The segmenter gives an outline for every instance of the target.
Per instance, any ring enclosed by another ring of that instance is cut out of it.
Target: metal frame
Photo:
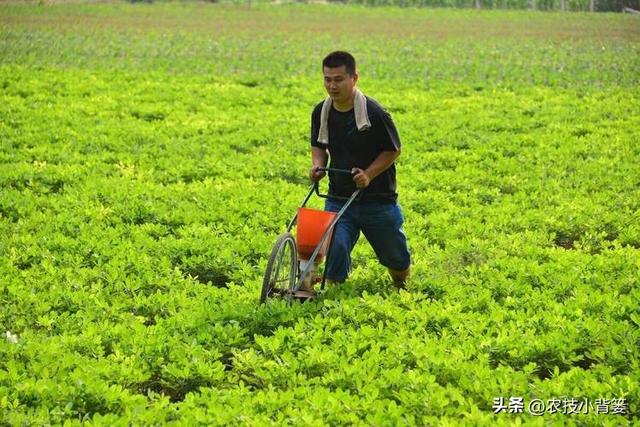
[[[305,277],[309,272],[322,246],[331,233],[332,238],[335,231],[335,226],[340,218],[346,210],[357,197],[361,193],[361,189],[356,189],[350,197],[331,196],[319,193],[319,185],[316,181],[310,188],[300,207],[304,208],[314,192],[321,198],[333,198],[341,200],[346,200],[346,202],[338,212],[322,235],[320,240],[310,258],[306,268],[302,271],[292,291],[295,292],[299,290]],[[352,174],[352,170],[329,168],[318,168],[319,171]],[[293,227],[296,223],[297,217],[297,210],[296,213],[287,226],[287,232],[290,232]],[[326,268],[323,272],[321,290],[325,288],[326,272]],[[327,260],[331,252],[331,248],[333,244],[333,238],[327,252]]]

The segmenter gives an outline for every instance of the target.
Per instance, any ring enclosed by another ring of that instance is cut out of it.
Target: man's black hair
[[[354,57],[350,53],[343,51],[334,51],[328,55],[324,58],[322,63],[323,67],[332,68],[336,68],[344,65],[347,73],[351,76],[355,75],[356,71],[356,62]]]

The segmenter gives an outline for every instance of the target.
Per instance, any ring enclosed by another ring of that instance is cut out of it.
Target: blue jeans
[[[355,202],[350,205],[336,224],[335,232],[326,266],[326,276],[328,280],[342,282],[347,278],[351,267],[351,252],[358,240],[361,230],[372,247],[380,263],[385,267],[401,271],[410,267],[410,253],[408,249],[407,240],[402,228],[404,220],[400,206],[396,203]],[[325,199],[325,211],[338,212],[346,202],[333,199]]]

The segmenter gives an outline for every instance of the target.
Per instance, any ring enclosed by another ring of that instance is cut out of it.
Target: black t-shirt
[[[311,124],[311,145],[323,149],[328,149],[330,157],[330,168],[349,169],[356,167],[364,170],[384,151],[398,151],[401,145],[398,133],[390,115],[381,105],[367,96],[367,112],[371,126],[368,130],[359,131],[356,125],[354,109],[347,112],[341,112],[332,107],[329,114],[328,122],[329,142],[328,146],[317,141],[319,133],[322,106],[324,101],[319,103],[313,110]],[[363,192],[361,200],[370,201],[393,202],[397,200],[396,185],[396,174],[395,163],[376,177]],[[339,173],[329,173],[329,194],[342,197],[350,197],[357,187],[351,176]]]

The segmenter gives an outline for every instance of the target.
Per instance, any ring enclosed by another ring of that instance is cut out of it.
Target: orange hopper
[[[299,259],[309,260],[320,241],[323,235],[335,217],[337,213],[307,208],[299,208],[297,218],[297,228],[296,241]],[[316,261],[321,260],[326,253],[331,240],[331,235],[329,235],[324,242],[317,256]]]

